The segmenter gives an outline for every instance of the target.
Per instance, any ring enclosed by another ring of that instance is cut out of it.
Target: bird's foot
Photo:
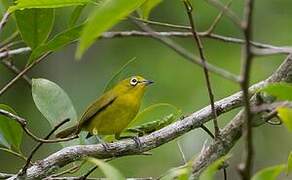
[[[136,146],[140,149],[139,150],[142,148],[142,144],[138,136],[122,136],[124,137],[119,137],[119,139],[117,140],[124,139],[131,139],[135,142]]]

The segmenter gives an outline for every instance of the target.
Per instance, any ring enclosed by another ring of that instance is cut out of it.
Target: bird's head
[[[118,91],[123,94],[128,93],[132,93],[134,96],[134,94],[139,95],[143,95],[147,86],[155,82],[148,80],[140,76],[133,76],[131,77],[130,77],[121,81],[116,85],[115,90]]]

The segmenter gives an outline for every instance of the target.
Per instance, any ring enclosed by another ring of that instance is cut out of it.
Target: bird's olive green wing
[[[110,91],[109,91],[106,93],[93,103],[88,107],[82,116],[79,122],[79,127],[81,127],[92,119],[92,117],[96,116],[98,114],[103,111],[114,102],[117,96],[115,94]]]

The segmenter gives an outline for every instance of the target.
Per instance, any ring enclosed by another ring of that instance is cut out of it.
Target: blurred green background
[[[127,70],[126,75],[139,74],[156,82],[147,92],[144,99],[142,109],[152,104],[163,102],[172,104],[182,109],[184,114],[189,114],[204,107],[209,104],[209,100],[205,85],[202,69],[190,63],[165,46],[150,38],[135,37],[121,38],[98,40],[79,62],[74,59],[76,44],[71,45],[51,55],[27,74],[33,78],[46,78],[60,85],[69,95],[79,115],[83,112],[87,105],[102,94],[104,87],[114,73],[131,58],[136,57],[137,59]],[[175,141],[179,141],[187,158],[190,159],[199,153],[205,140],[210,138],[201,129],[196,129],[173,141],[151,151],[153,156],[133,156],[120,158],[110,162],[116,167],[127,177],[156,177],[165,172],[169,169],[184,164]],[[292,22],[292,0],[257,0],[255,5],[254,24],[254,40],[281,46],[292,45],[292,40],[291,32]],[[292,135],[283,127],[265,125],[254,129],[255,147],[255,170],[285,162],[292,147],[291,139]],[[29,127],[36,135],[43,136],[50,131],[48,123],[35,106],[31,94],[31,90],[24,81],[20,80],[0,98],[0,102],[13,107],[19,115],[29,120]],[[241,48],[239,45],[221,42],[217,40],[203,39],[206,54],[209,62],[231,72],[239,74]],[[179,1],[171,0],[163,1],[152,13],[150,19],[158,21],[187,25],[188,22],[183,4]],[[269,76],[284,59],[283,55],[255,57],[252,68],[252,83],[262,80]],[[202,0],[193,1],[199,30],[206,30],[219,11]],[[239,86],[218,76],[211,74],[211,80],[216,100],[223,98],[239,90]],[[0,172],[14,173],[23,165],[22,161],[10,155],[0,151]],[[228,178],[233,179],[239,179],[235,166],[242,160],[242,141],[239,141],[232,151],[231,165],[228,169]],[[216,33],[227,36],[242,37],[241,33],[228,18],[223,18],[215,30]],[[57,10],[55,26],[52,35],[65,29],[71,12],[74,8],[63,8]],[[34,159],[40,159],[58,150],[61,146],[48,144],[43,146]],[[9,81],[15,75],[0,64],[0,83],[1,87]],[[193,38],[176,38],[173,39],[194,53]],[[220,127],[224,127],[239,110],[235,110],[219,117]],[[22,149],[25,154],[29,153],[35,142],[25,136],[22,145]],[[131,30],[136,28],[131,22],[124,20],[113,30]],[[243,4],[243,0],[234,0],[231,8],[241,17]],[[12,18],[1,35],[1,40],[16,29]],[[19,55],[12,58],[19,67],[24,66],[29,55]],[[86,172],[88,165],[86,165],[78,174]],[[223,175],[219,172],[217,178],[221,179]],[[102,176],[97,170],[95,176]],[[157,26],[156,30],[166,30]],[[207,124],[212,130],[212,122]],[[283,175],[280,179],[290,179]],[[88,11],[84,11],[85,18]]]

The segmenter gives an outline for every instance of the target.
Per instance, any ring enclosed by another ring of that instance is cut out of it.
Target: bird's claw
[[[130,137],[136,144],[139,149],[141,149],[142,145],[141,141],[140,140],[137,136],[133,136],[131,137]]]

